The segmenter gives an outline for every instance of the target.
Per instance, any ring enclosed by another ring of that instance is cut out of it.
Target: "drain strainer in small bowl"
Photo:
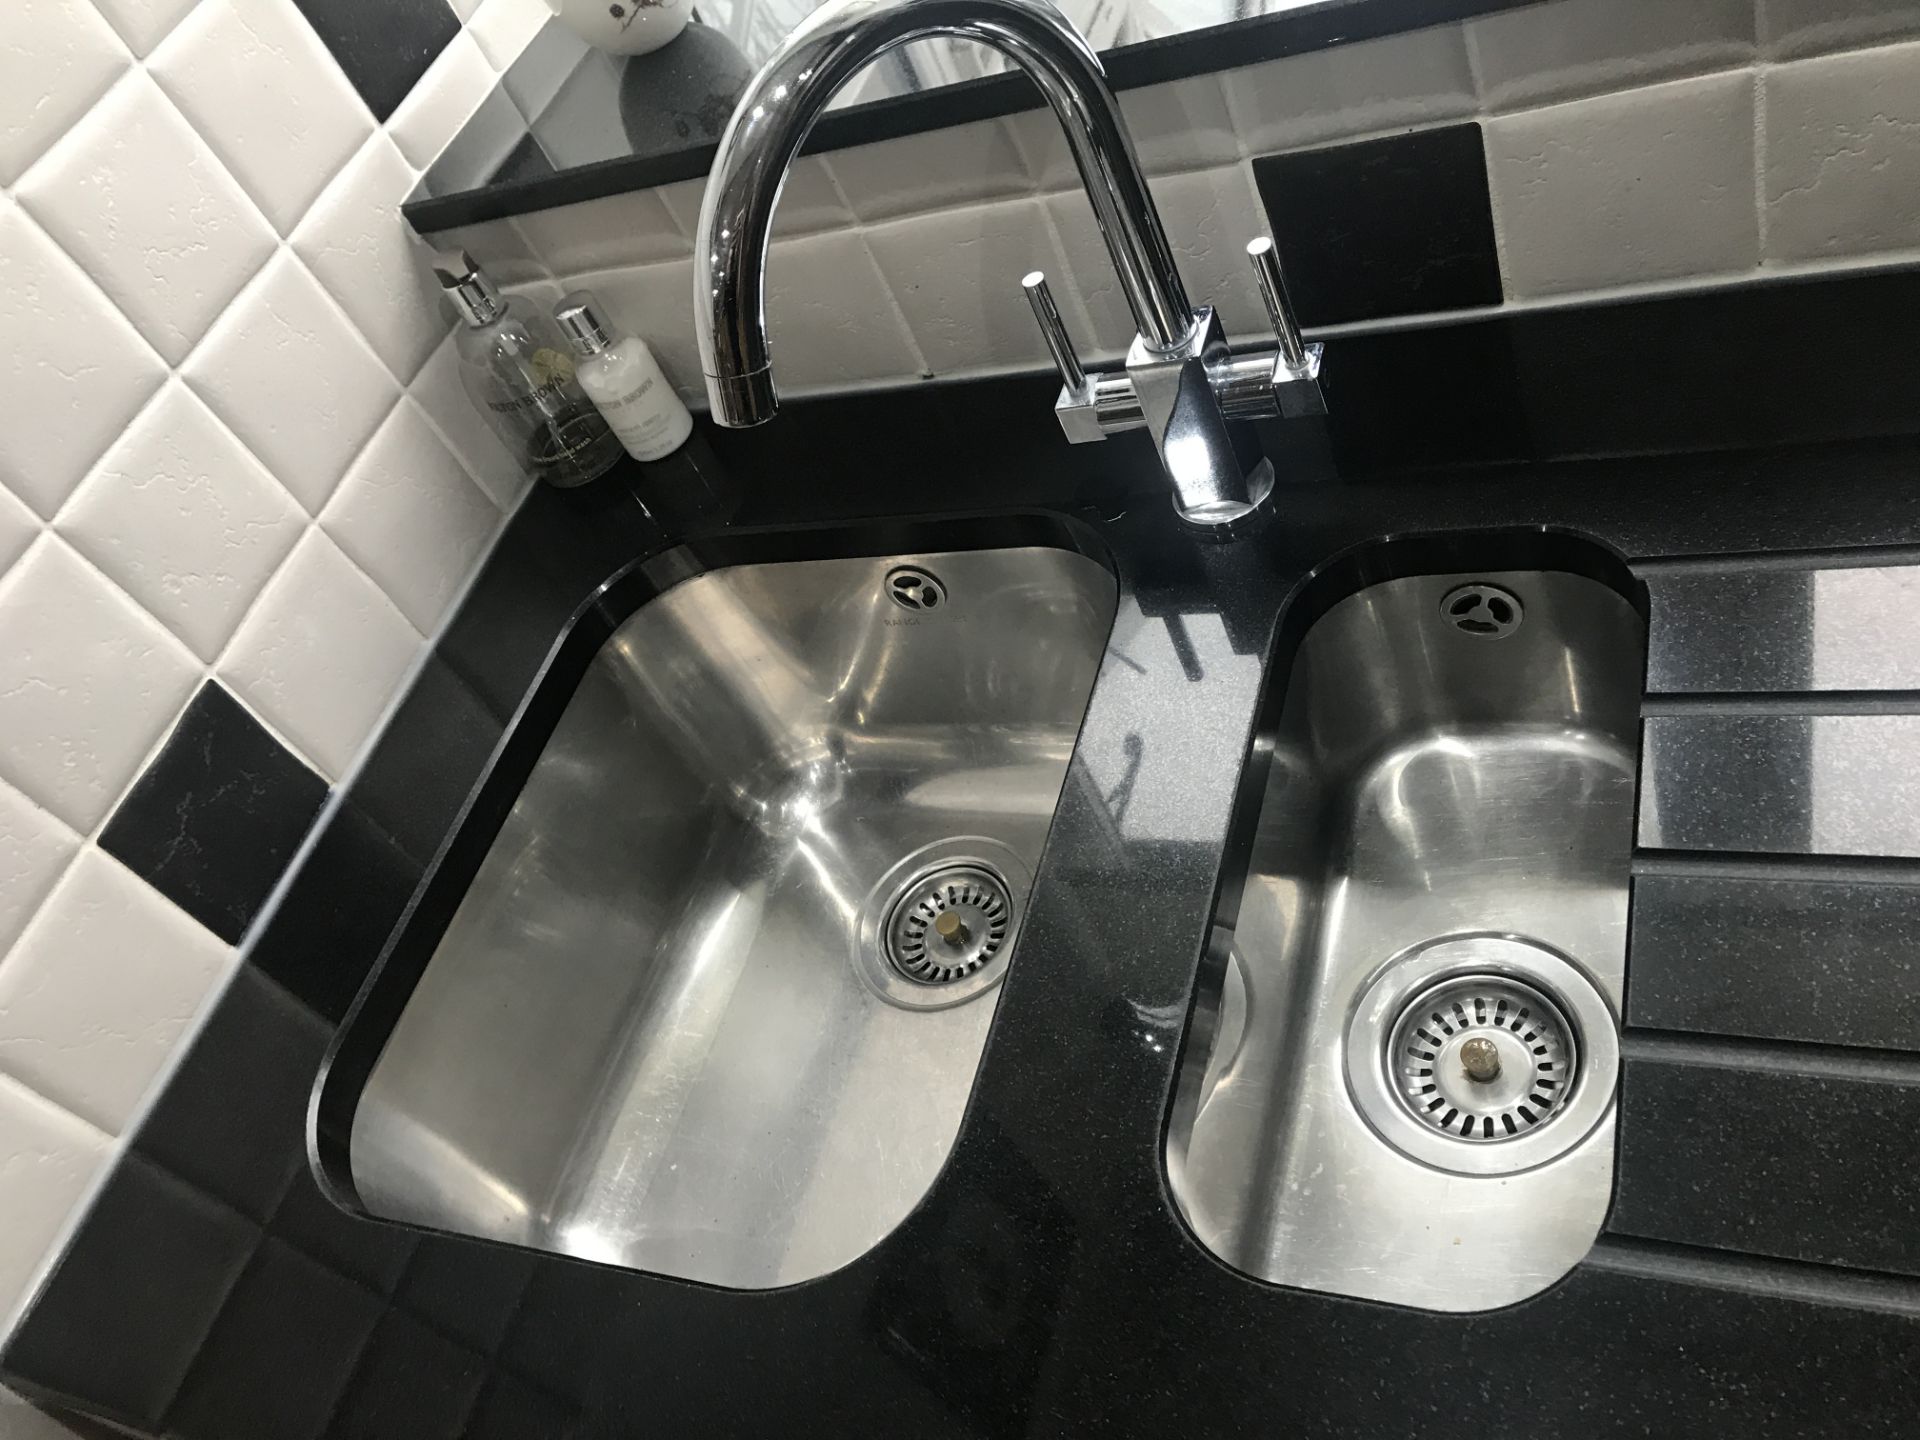
[[[1619,1070],[1618,1024],[1611,1004],[1581,967],[1543,944],[1515,935],[1466,934],[1437,937],[1398,955],[1378,971],[1357,998],[1345,1036],[1345,1071],[1353,1104],[1378,1136],[1412,1159],[1440,1170],[1466,1175],[1510,1175],[1548,1163],[1582,1143],[1613,1107]]]
[[[1506,975],[1469,975],[1452,978],[1414,997],[1403,1011],[1388,1043],[1388,1062],[1397,1081],[1399,1096],[1416,1122],[1439,1133],[1475,1142],[1505,1141],[1550,1121],[1577,1079],[1577,1047],[1567,1020],[1541,990]]]

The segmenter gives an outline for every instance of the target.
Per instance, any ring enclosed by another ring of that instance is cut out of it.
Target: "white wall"
[[[1242,247],[1266,227],[1246,158],[1469,120],[1482,122],[1505,295],[1521,306],[1920,258],[1920,4],[1910,0],[1562,0],[1474,20],[1124,93],[1121,99],[1195,301],[1218,305],[1230,334],[1250,339],[1266,327]],[[1039,112],[816,156],[798,164],[783,198],[769,273],[769,326],[783,391],[1045,364],[1046,356],[1018,286],[1025,270],[1047,270],[1069,327],[1087,355],[1121,354],[1133,329],[1055,122]],[[588,284],[654,345],[684,394],[700,391],[690,316],[691,240],[703,183],[695,181],[483,226],[465,238],[482,258],[529,287]]]
[[[346,771],[523,489],[512,465],[458,391],[444,311],[396,207],[525,40],[539,0],[458,0],[468,24],[386,125],[379,125],[290,0],[6,0],[0,26],[0,1335],[186,1033],[233,966],[235,952],[95,846],[100,829],[204,679],[215,676],[329,782]]]

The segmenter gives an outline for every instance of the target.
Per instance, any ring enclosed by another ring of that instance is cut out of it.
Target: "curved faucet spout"
[[[877,56],[917,38],[938,34],[958,35],[999,50],[1035,81],[1063,126],[1143,342],[1152,351],[1175,352],[1195,335],[1196,321],[1120,112],[1093,50],[1049,0],[833,0],[804,21],[751,81],[722,138],[705,193],[697,234],[694,272],[696,324],[708,394],[718,423],[738,427],[767,421],[777,410],[764,317],[765,268],[772,214],[789,167],[825,105],[843,85]]]

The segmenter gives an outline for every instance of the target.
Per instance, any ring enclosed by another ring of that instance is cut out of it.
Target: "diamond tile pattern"
[[[124,80],[23,177],[16,194],[23,205],[85,267],[162,355],[177,365],[274,247],[274,231],[205,142],[146,74],[134,72]]]
[[[105,91],[130,60],[123,46],[88,0],[11,0],[7,33],[0,41],[0,183],[10,183]]]
[[[214,660],[250,604],[305,529],[305,516],[288,492],[184,385],[174,380],[143,413],[102,460],[58,518],[55,529],[206,661]]]
[[[263,5],[246,0],[205,0],[149,59],[148,70],[220,156],[276,228],[284,233],[299,219],[318,192],[372,130],[371,116],[299,12],[286,5]]]
[[[396,380],[296,256],[282,251],[230,309],[182,371],[188,382],[310,512],[317,515],[353,458],[400,396]]]
[[[50,517],[112,440],[160,385],[167,372],[164,362],[94,284],[22,210],[10,205],[0,206],[0,330],[9,340],[0,350],[0,376],[4,379],[10,412],[34,422],[0,425],[0,481],[44,518]]]
[[[187,648],[62,541],[47,535],[0,582],[0,731],[8,740],[0,750],[0,776],[79,832],[90,832],[102,819],[187,698],[198,671]]]
[[[104,824],[158,757],[189,699],[216,674],[231,683],[244,725],[264,724],[332,782],[353,762],[424,641],[419,625],[433,626],[525,486],[464,397],[431,386],[396,408],[451,326],[397,209],[418,173],[379,121],[465,16],[435,0],[405,0],[418,45],[397,60],[386,28],[400,9],[264,0],[5,0],[0,36],[0,438],[0,1216],[0,1334],[72,1213],[108,1167],[114,1141],[234,963],[229,945],[100,847]],[[375,108],[327,49],[346,35],[385,78]],[[450,92],[415,110],[407,143],[423,144],[468,98]],[[340,490],[330,521],[384,579],[369,578],[315,522]],[[214,892],[273,879],[256,863],[248,876],[202,876]],[[228,794],[211,751],[205,790]]]

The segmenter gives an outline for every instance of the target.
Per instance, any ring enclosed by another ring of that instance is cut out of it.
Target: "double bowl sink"
[[[562,638],[331,1051],[312,1106],[314,1164],[337,1203],[374,1217],[733,1288],[781,1287],[834,1272],[879,1245],[926,1197],[955,1145],[1007,973],[1051,962],[1019,944],[1077,738],[1106,666],[1120,589],[1095,535],[1069,522],[1034,516],[999,526],[953,525],[912,553],[846,533],[736,539],[725,552],[676,551],[616,576]],[[1192,1236],[1255,1279],[1450,1311],[1491,1308],[1542,1290],[1586,1253],[1609,1202],[1645,616],[1624,568],[1592,546],[1533,540],[1527,568],[1456,569],[1459,546],[1383,545],[1326,567],[1295,595],[1268,667],[1269,697],[1240,781],[1252,839],[1223,868],[1214,944],[1202,958],[1164,1132],[1167,1190]]]

